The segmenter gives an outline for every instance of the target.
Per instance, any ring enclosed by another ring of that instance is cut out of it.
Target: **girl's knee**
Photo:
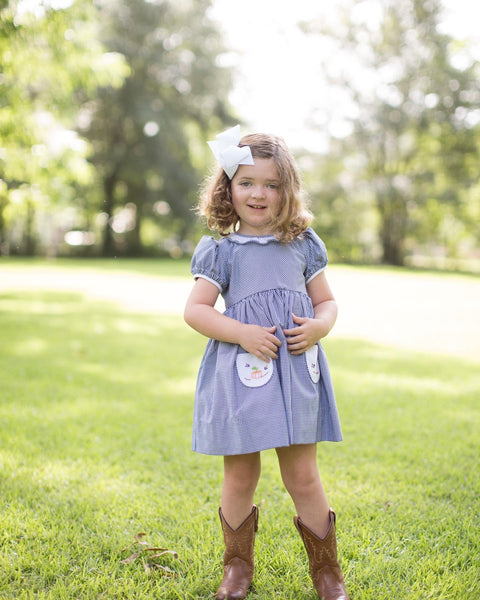
[[[309,449],[301,448],[295,448],[290,452],[279,452],[278,454],[282,479],[289,493],[308,495],[321,484],[315,453]]]
[[[243,455],[233,457],[229,456],[224,459],[224,481],[229,487],[237,490],[240,494],[256,488],[260,474],[260,457],[255,455]]]
[[[306,468],[306,469],[299,468],[299,469],[288,471],[282,471],[282,479],[287,490],[292,495],[303,495],[308,496],[321,484],[319,474],[317,469]]]

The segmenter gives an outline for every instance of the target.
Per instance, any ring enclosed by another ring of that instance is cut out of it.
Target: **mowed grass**
[[[195,599],[212,598],[221,577],[222,541],[217,513],[222,475],[222,459],[191,453],[190,442],[194,386],[205,339],[186,327],[180,317],[137,314],[67,292],[0,293],[0,598],[5,599]],[[418,354],[346,339],[326,339],[325,346],[330,359],[345,438],[342,444],[319,444],[318,454],[322,477],[337,518],[340,557],[352,600],[464,599],[480,597],[480,485],[478,468],[480,419],[480,362]],[[274,451],[263,453],[263,471],[256,499],[261,508],[260,527],[256,541],[256,577],[251,599],[314,600],[304,550],[292,522],[293,506],[281,483]],[[120,562],[135,550],[123,551],[140,531],[151,546],[177,551],[178,559],[168,553],[156,560],[175,574],[168,577],[159,569],[149,569],[146,553],[128,564]]]
[[[122,272],[127,272],[173,279],[186,277],[190,278],[190,258],[185,257],[175,260],[170,259],[148,258],[73,258],[57,257],[53,258],[12,256],[1,258],[1,270],[6,273],[28,271],[33,268],[54,270],[61,274],[62,270],[68,270],[69,272],[73,269],[80,273],[87,271],[103,272],[107,275],[111,273]]]

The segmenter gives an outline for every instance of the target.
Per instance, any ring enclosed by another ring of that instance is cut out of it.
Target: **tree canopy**
[[[0,46],[1,72],[0,111],[0,243],[3,252],[35,253],[37,238],[47,239],[56,253],[68,228],[103,233],[102,253],[139,253],[149,241],[141,238],[141,224],[146,222],[155,228],[155,238],[162,223],[172,236],[183,240],[193,223],[192,206],[199,181],[199,170],[205,167],[205,154],[197,140],[232,119],[227,97],[231,83],[229,71],[218,65],[217,57],[225,50],[218,28],[208,15],[210,0],[188,1],[102,0],[94,4],[88,0],[31,3],[11,0],[0,9]]]
[[[17,250],[29,253],[35,252],[34,216],[39,206],[44,210],[59,205],[66,207],[75,200],[77,190],[91,181],[93,174],[86,161],[86,146],[73,130],[72,120],[78,107],[94,94],[98,85],[119,85],[125,71],[124,62],[121,56],[107,53],[96,37],[96,12],[91,2],[84,0],[77,0],[64,9],[54,9],[47,3],[5,2],[0,10],[0,51],[1,77],[0,100],[0,243],[4,252]]]
[[[216,57],[225,51],[220,34],[207,15],[210,1],[149,3],[142,0],[106,0],[102,3],[103,29],[102,40],[108,48],[123,55],[131,70],[120,88],[110,86],[101,88],[95,101],[90,104],[89,125],[82,131],[93,146],[92,160],[100,174],[104,196],[103,207],[106,217],[102,250],[107,254],[118,251],[114,243],[115,228],[122,234],[131,229],[128,251],[137,254],[142,251],[141,226],[146,220],[157,224],[168,223],[168,231],[180,240],[184,239],[192,227],[194,216],[192,212],[200,176],[198,167],[204,167],[204,150],[199,152],[197,140],[204,139],[211,129],[231,119],[227,98],[231,83],[230,72],[216,64]],[[117,206],[127,207],[132,216],[111,226]]]
[[[336,73],[331,80],[349,94],[351,134],[333,143],[330,155],[323,160],[322,174],[335,173],[328,184],[318,191],[317,199],[322,206],[330,202],[339,209],[335,218],[331,214],[329,222],[335,224],[339,235],[345,220],[356,240],[351,248],[357,258],[365,257],[365,242],[372,248],[372,229],[376,223],[381,261],[392,264],[403,264],[407,253],[415,247],[431,243],[450,247],[451,252],[464,238],[478,239],[479,193],[477,182],[479,177],[480,67],[468,54],[468,46],[441,31],[442,4],[437,0],[387,0],[369,3],[369,9],[375,8],[376,19],[361,13],[367,3],[348,4],[340,26],[334,29],[311,25],[305,27],[314,35],[322,35],[336,41],[338,52],[348,54],[350,63],[340,78]],[[360,213],[354,222],[354,212]]]
[[[218,24],[211,18],[211,0],[5,0],[0,5],[0,254],[71,253],[130,255],[168,253],[177,257],[191,248],[199,232],[193,212],[199,185],[211,161],[205,140],[238,121],[228,101],[233,74],[221,58],[227,49]],[[335,23],[303,23],[304,34],[328,40],[332,49],[322,65],[332,89],[339,89],[348,104],[348,129],[332,136],[327,154],[300,156],[318,222],[335,260],[405,264],[415,255],[479,256],[480,230],[480,64],[472,57],[468,40],[456,40],[443,29],[441,0],[344,0],[331,11]],[[315,72],[312,56],[309,71]]]

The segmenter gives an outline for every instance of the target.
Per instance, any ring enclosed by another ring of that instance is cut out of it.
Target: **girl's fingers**
[[[287,346],[289,347],[293,345],[298,344],[304,341],[304,337],[300,335],[295,335],[297,336],[291,336],[287,337]]]
[[[303,341],[296,342],[293,344],[287,344],[288,349],[291,350],[299,350],[307,345],[307,343],[305,340],[301,340]]]
[[[305,323],[308,319],[307,317],[299,317],[292,313],[292,319],[294,323],[301,324]]]
[[[272,358],[278,358],[277,351],[277,346],[275,345],[268,347],[266,352],[268,353],[266,354]]]
[[[302,328],[297,326],[291,329],[284,329],[283,331],[284,335],[288,336],[292,336],[299,335],[301,332]]]
[[[267,339],[271,342],[276,346],[280,347],[282,342],[273,334],[276,330],[276,326],[272,326],[272,327],[265,328],[269,333],[269,335]]]
[[[264,351],[261,350],[257,353],[255,353],[256,356],[262,360],[266,361],[264,362],[269,362],[270,358],[275,359],[279,358],[278,357],[277,353],[272,350],[268,349]]]

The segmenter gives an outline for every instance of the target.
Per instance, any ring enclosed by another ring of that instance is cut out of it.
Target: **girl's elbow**
[[[184,317],[184,321],[189,327],[193,328],[193,324],[190,315],[185,310]]]
[[[183,316],[185,323],[191,327],[192,327],[192,317],[193,319],[192,311],[191,307],[187,304],[184,310]]]
[[[333,312],[335,316],[335,319],[338,315],[338,313],[339,311],[337,302],[334,299],[332,302],[333,308]]]
[[[199,315],[198,306],[196,305],[187,304],[184,310],[184,315],[183,315],[185,323],[195,330],[198,330],[198,326],[201,321],[201,315]]]
[[[338,315],[338,306],[335,300],[334,300],[330,302],[330,307],[332,323],[332,327],[334,325],[337,319]]]

